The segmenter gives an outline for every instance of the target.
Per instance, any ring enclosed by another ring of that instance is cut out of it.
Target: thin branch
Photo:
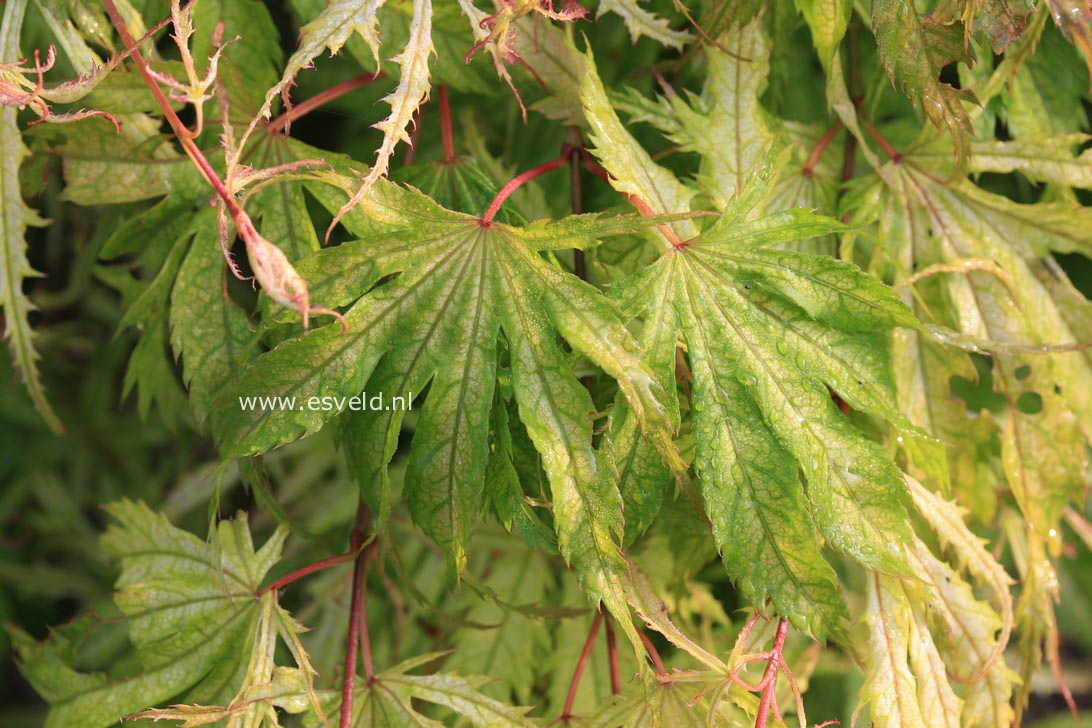
[[[357,558],[353,576],[351,604],[349,610],[349,622],[343,671],[342,697],[339,724],[340,728],[350,728],[352,721],[352,713],[354,698],[358,644],[360,639],[362,610],[361,605],[365,584],[366,560],[362,552]]]
[[[444,164],[450,164],[455,161],[456,157],[453,138],[451,113],[448,95],[448,89],[446,84],[440,84],[437,89],[442,143],[443,144],[444,156],[443,160]]]
[[[368,570],[378,542],[374,542],[364,549],[361,558],[364,564],[364,572],[362,578],[365,584],[360,593],[360,630],[359,634],[361,658],[366,683],[369,687],[375,683],[375,669],[372,655],[367,607],[367,593],[366,586]]]
[[[347,553],[334,556],[312,563],[300,568],[260,589],[255,593],[255,597],[260,597],[269,592],[278,590],[306,576],[353,560],[358,556],[360,548],[359,544],[350,544],[350,549]]]
[[[575,700],[578,687],[592,649],[598,631],[604,615],[600,612],[595,615],[582,651],[573,674],[562,713],[560,717],[563,722],[572,717],[572,710]]]
[[[367,630],[366,615],[363,605],[368,557],[372,551],[373,544],[369,548],[358,550],[352,583],[346,651],[343,667],[342,697],[339,724],[339,728],[350,728],[351,724],[356,678],[356,668],[358,653],[358,646],[361,642],[361,629]],[[369,514],[367,507],[361,497],[350,538],[351,542],[362,543]],[[375,677],[366,673],[369,686]],[[370,669],[370,649],[368,649],[368,663],[365,670]],[[366,638],[362,644],[368,645]]]
[[[363,73],[353,77],[324,90],[300,103],[292,106],[267,124],[267,129],[272,133],[288,132],[290,124],[320,107],[358,88],[385,77],[384,73],[380,72],[375,74]]]
[[[622,693],[618,652],[615,632],[611,620],[610,616],[605,616],[604,621],[611,688],[612,694],[617,695]]]

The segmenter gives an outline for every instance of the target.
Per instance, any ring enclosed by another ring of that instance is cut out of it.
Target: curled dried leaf
[[[307,282],[299,275],[282,250],[261,236],[246,213],[240,211],[235,221],[239,236],[243,238],[255,278],[265,293],[277,303],[300,312],[305,331],[309,326],[310,314],[330,315],[340,322],[344,331],[348,332],[348,325],[340,313],[328,308],[310,305]]]
[[[62,123],[75,121],[93,116],[102,116],[112,123],[116,130],[120,131],[120,126],[114,117],[106,112],[86,109],[75,112],[60,114],[54,114],[45,96],[49,93],[44,86],[44,73],[53,67],[56,59],[55,47],[50,46],[47,51],[46,60],[42,62],[39,51],[35,50],[34,56],[35,60],[34,68],[25,68],[26,59],[15,62],[0,63],[0,105],[23,109],[29,107],[40,117],[29,123],[34,124],[45,122]],[[34,83],[25,77],[29,74],[35,74],[37,78]]]

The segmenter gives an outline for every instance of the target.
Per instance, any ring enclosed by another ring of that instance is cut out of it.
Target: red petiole
[[[560,720],[566,723],[572,716],[572,711],[580,681],[585,668],[601,623],[604,615],[600,612],[595,615],[572,677]]]
[[[483,227],[487,227],[491,224],[504,202],[522,185],[539,176],[568,164],[575,149],[566,143],[558,158],[522,173],[507,183],[497,194],[480,220]],[[611,179],[605,169],[593,161],[586,149],[575,150],[581,157],[584,167],[598,178],[609,184]],[[667,225],[658,225],[657,229],[668,241],[676,251],[687,247],[689,243],[681,240],[675,231]],[[657,214],[642,198],[632,194],[623,194],[629,203],[644,215],[653,217]]]
[[[360,74],[335,85],[287,109],[277,117],[268,123],[267,127],[270,132],[277,133],[289,128],[290,124],[319,107],[358,88],[385,77],[381,71],[375,74],[367,73]]]
[[[812,178],[815,168],[821,159],[823,154],[829,145],[841,129],[842,125],[841,120],[836,120],[818,142],[807,159],[803,168],[802,173],[805,177]]]

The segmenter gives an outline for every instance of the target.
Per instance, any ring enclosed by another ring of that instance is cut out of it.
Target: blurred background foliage
[[[258,543],[283,520],[295,533],[275,576],[343,549],[357,500],[355,489],[327,431],[286,447],[259,460],[222,465],[210,440],[195,429],[178,370],[154,392],[154,407],[126,385],[126,369],[137,335],[119,326],[136,286],[146,285],[157,267],[138,253],[106,261],[99,255],[117,225],[147,203],[102,207],[76,206],[62,196],[61,161],[45,140],[62,129],[33,130],[26,137],[34,153],[21,170],[25,197],[53,224],[28,232],[30,263],[45,275],[29,283],[44,382],[67,432],[57,436],[42,422],[13,372],[7,347],[0,347],[0,620],[17,624],[34,636],[90,610],[105,620],[78,657],[87,668],[109,664],[127,642],[111,597],[117,570],[97,547],[105,519],[100,505],[123,497],[144,500],[184,529],[204,535],[212,514],[248,509]],[[559,558],[536,554],[494,522],[478,531],[468,579],[455,589],[444,572],[444,557],[396,509],[393,527],[401,542],[397,565],[371,579],[371,616],[377,663],[456,646],[455,664],[507,678],[509,684],[488,688],[543,708],[535,714],[556,715],[592,617],[585,599]],[[568,131],[533,111],[524,123],[518,103],[485,60],[463,65],[463,51],[472,45],[467,25],[452,2],[441,6],[454,19],[437,22],[438,72],[450,87],[457,151],[476,158],[498,186],[512,174],[554,158]],[[701,530],[668,508],[636,554],[670,596],[682,626],[729,646],[743,618],[736,610],[744,605]],[[822,72],[805,25],[789,2],[773,0],[766,18],[788,40],[774,45],[765,106],[773,113],[802,123],[827,120]],[[625,84],[648,96],[666,82],[678,91],[701,89],[699,65],[644,38],[633,43],[617,15],[600,18],[590,39],[606,86]],[[1086,713],[1079,725],[1092,726],[1092,554],[1069,532],[1059,567],[1062,596],[1058,616],[1067,681]],[[394,82],[380,78],[293,123],[292,137],[368,161],[380,141],[378,101]],[[341,659],[350,567],[317,575],[287,591],[281,601],[313,630],[305,638],[320,674],[333,675]],[[1090,81],[1078,53],[1050,26],[1029,69],[1054,110],[1088,132],[1092,110],[1084,95]],[[852,25],[849,32],[860,46],[860,72],[875,118],[895,145],[911,141],[919,130],[905,97],[891,91],[867,30]],[[817,720],[849,716],[861,678],[848,656],[825,650],[809,681],[808,714]],[[15,670],[7,634],[0,630],[0,726],[40,726],[46,707]],[[370,51],[356,38],[345,52],[300,75],[292,97],[302,100],[371,68]],[[406,180],[442,157],[438,116],[431,102],[418,118],[415,147],[401,149],[391,177]],[[295,46],[297,28],[324,3],[320,0],[263,3],[277,32],[278,64]],[[1048,672],[1036,680],[1026,724],[1046,728],[1074,726]],[[568,186],[533,183],[518,200],[529,217],[569,213]],[[977,356],[979,380],[954,379],[953,390],[974,411],[1004,406],[991,386],[989,360]],[[979,184],[1019,202],[1035,202],[1050,191],[1015,174],[980,176]],[[629,127],[644,146],[680,175],[692,171],[694,159],[669,152],[671,144],[649,125]],[[578,711],[609,692],[605,654],[597,649],[578,696]],[[23,49],[48,46],[54,39],[39,9],[61,0],[32,5],[23,35]],[[1083,295],[1092,297],[1092,261],[1074,253],[1059,259]],[[657,539],[686,540],[702,545],[682,564],[654,547]],[[585,185],[586,209],[615,208],[618,196],[606,185]],[[537,589],[543,605],[536,611],[506,613],[483,594],[519,595],[520,604],[534,603]],[[135,0],[149,25],[167,17],[167,7],[159,0]],[[535,79],[518,65],[512,71],[527,104],[536,99]],[[395,24],[383,36],[385,58],[403,43]],[[316,229],[323,230],[330,215],[308,197]],[[789,644],[790,665],[803,658],[807,645],[803,639]],[[242,78],[260,99],[271,80]],[[482,655],[483,646],[504,643],[512,655]],[[60,53],[55,79],[76,75]],[[167,59],[176,53],[165,39],[158,48]],[[398,454],[391,472],[395,492],[399,486]],[[671,2],[655,0],[648,6],[667,12]],[[407,443],[414,427],[410,415],[401,442]],[[1092,204],[1086,191],[1076,191],[1084,204]],[[251,0],[220,0],[243,7]],[[239,285],[238,296],[254,295]],[[144,98],[142,86],[130,98]]]

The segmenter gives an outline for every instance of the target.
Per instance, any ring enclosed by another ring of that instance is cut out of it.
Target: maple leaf
[[[665,728],[669,726],[681,728],[699,728],[709,725],[730,725],[716,720],[717,711],[712,709],[707,699],[695,701],[695,695],[700,689],[690,685],[670,683],[653,687],[650,697],[644,690],[635,691],[614,697],[605,703],[596,714],[583,721],[578,725],[600,728],[623,726],[635,728]]]
[[[803,630],[822,636],[837,628],[845,612],[833,571],[820,555],[811,519],[833,545],[869,566],[896,574],[909,573],[899,544],[909,537],[901,475],[879,447],[845,421],[830,398],[830,388],[856,409],[899,423],[904,419],[888,402],[892,391],[883,330],[918,324],[891,290],[853,265],[824,257],[776,250],[773,245],[841,230],[839,222],[804,210],[785,211],[747,221],[747,216],[769,190],[769,172],[728,206],[723,217],[691,239],[666,249],[653,265],[617,286],[615,294],[630,315],[644,319],[642,342],[661,384],[677,377],[675,349],[681,334],[692,375],[695,465],[717,544],[728,569],[751,599],[760,602],[769,594],[777,611]],[[591,121],[596,149],[618,189],[647,199],[656,211],[684,208],[692,193],[636,145],[610,109],[589,57],[584,89],[585,111]],[[641,446],[616,423],[615,447],[632,456]],[[640,480],[650,464],[646,454],[635,472]],[[799,466],[807,477],[807,494],[796,473]]]
[[[816,147],[825,131],[820,127],[775,119],[759,101],[768,86],[771,47],[760,17],[748,23],[729,27],[702,50],[708,64],[708,74],[700,94],[681,95],[668,86],[664,95],[651,100],[630,89],[626,95],[611,97],[616,109],[629,113],[632,119],[653,124],[683,150],[698,153],[702,159],[692,186],[720,210],[748,184],[755,170],[771,155],[782,154],[788,158],[776,167],[775,181],[765,198],[752,210],[751,215],[803,207],[834,211],[839,175],[833,148],[817,162],[804,151]],[[834,250],[827,239],[827,245],[784,243],[788,247],[824,252]]]
[[[378,15],[386,0],[338,0],[327,4],[316,17],[301,28],[298,48],[288,60],[280,81],[266,95],[265,104],[269,105],[290,86],[297,74],[311,65],[315,58],[325,51],[334,56],[355,33],[362,38],[370,50],[377,68],[379,64],[380,39],[378,29]]]
[[[130,719],[172,720],[183,721],[182,728],[188,728],[219,722],[226,719],[228,728],[243,726],[266,726],[280,728],[276,708],[291,714],[310,713],[322,722],[326,720],[313,684],[315,673],[299,636],[307,630],[276,602],[275,593],[265,593],[260,597],[261,613],[249,661],[238,692],[230,704],[225,706],[186,704],[173,705],[165,709],[149,709],[133,715]],[[297,663],[297,667],[278,666],[274,660],[278,639],[283,639]]]
[[[602,0],[597,11],[597,18],[607,13],[617,14],[622,18],[633,42],[637,41],[642,36],[650,38],[665,46],[681,49],[694,38],[688,33],[672,29],[667,20],[641,7],[640,0]]]
[[[372,126],[383,133],[382,143],[376,153],[377,158],[370,171],[362,180],[359,188],[338,212],[327,233],[341,220],[348,211],[359,205],[362,199],[371,193],[376,181],[388,173],[390,160],[398,143],[403,142],[410,143],[408,129],[419,106],[426,101],[431,87],[429,63],[429,56],[434,53],[432,38],[432,0],[414,0],[412,20],[406,44],[400,53],[391,60],[401,68],[397,87],[382,100],[391,107],[391,114]]]
[[[551,642],[551,636],[546,622],[530,618],[519,610],[518,605],[541,602],[554,585],[554,579],[544,555],[528,549],[514,550],[506,543],[507,548],[491,566],[488,578],[481,585],[491,591],[489,600],[476,597],[467,599],[472,606],[467,614],[467,619],[489,628],[463,630],[457,638],[454,652],[445,667],[463,674],[478,674],[490,676],[499,680],[495,697],[506,698],[512,694],[519,703],[527,704],[531,699],[536,677],[540,672],[540,665],[532,656],[546,654]]]
[[[957,569],[933,554],[918,538],[906,546],[907,556],[915,571],[915,579],[896,579],[871,573],[868,588],[869,599],[864,618],[870,629],[869,653],[864,662],[869,676],[861,690],[861,705],[870,704],[872,719],[879,725],[958,726],[962,725],[1011,726],[1014,714],[1010,703],[1014,685],[1021,680],[1005,663],[1004,652],[1012,625],[1011,579],[961,520],[961,510],[907,478],[917,508],[955,558]],[[959,571],[963,570],[990,587],[1001,606],[1001,614],[975,596],[972,586]],[[952,687],[960,682],[962,698]]]
[[[906,234],[892,239],[902,241],[894,255],[911,269],[928,270],[931,265],[948,265],[936,293],[929,293],[921,300],[922,317],[953,327],[986,350],[995,349],[994,383],[1010,404],[997,423],[1002,435],[1002,463],[1018,502],[1027,517],[1043,533],[1050,533],[1067,503],[1088,488],[1089,472],[1087,460],[1061,454],[1080,451],[1092,419],[1092,402],[1083,383],[1092,372],[1088,349],[1082,348],[1081,331],[1089,306],[1050,257],[1050,253],[1085,249],[1089,210],[1065,203],[1020,204],[985,191],[965,178],[945,184],[936,179],[928,144],[920,157],[912,150],[899,165],[891,165],[880,204],[888,221],[902,220]],[[905,397],[939,399],[947,396],[947,382],[928,382],[900,377],[899,386]],[[1000,155],[986,162],[996,168],[1013,167],[1016,160]],[[950,432],[964,416],[950,411],[943,428]],[[961,264],[966,261],[992,261],[993,269]],[[919,373],[930,367],[924,358],[917,366]],[[1067,167],[1047,167],[1060,174]],[[916,349],[928,356],[929,345]],[[1078,184],[1081,176],[1068,176]]]
[[[954,647],[940,650],[946,662],[957,658],[962,672],[987,672],[968,688],[964,713],[974,724],[1004,726],[1018,717],[1035,669],[1045,656],[1057,672],[1056,624],[1048,584],[1053,583],[1053,567],[1046,553],[1057,551],[1057,524],[1067,504],[1087,491],[1090,478],[1085,450],[1091,409],[1085,386],[1091,363],[1082,337],[1090,308],[1055,261],[1052,253],[1087,249],[1088,211],[1066,200],[1023,205],[984,190],[963,177],[940,181],[936,175],[955,170],[950,162],[935,164],[944,142],[926,132],[899,162],[882,167],[872,200],[884,230],[897,242],[894,252],[922,319],[932,319],[935,339],[992,354],[991,380],[1002,401],[996,415],[984,411],[973,420],[951,397],[950,381],[934,374],[942,368],[969,370],[957,357],[915,331],[897,348],[899,397],[912,421],[955,443],[973,421],[977,431],[1000,438],[1000,470],[1024,516],[1026,533],[1012,532],[1013,543],[1042,557],[1023,560],[1025,589],[1016,608],[1024,668],[1018,677],[996,655],[1012,628],[1012,609],[1005,585],[1002,616],[973,599],[968,586],[945,571],[946,567],[926,558],[919,570],[937,586],[931,598],[932,612],[943,618]],[[1034,161],[1020,141],[978,145],[983,156],[970,167],[1023,173],[1061,185],[1087,185],[1074,150],[1075,137],[1060,136]],[[957,495],[980,512],[993,513],[992,493],[982,491],[975,478],[959,478],[959,460],[952,458],[952,485]],[[1000,629],[1006,630],[999,641],[992,636]],[[981,457],[973,452],[963,454],[963,459]]]
[[[480,689],[490,682],[488,678],[444,673],[412,675],[408,672],[438,659],[446,653],[432,653],[409,659],[375,676],[371,683],[360,679],[354,695],[351,727],[357,728],[401,728],[408,726],[435,727],[443,724],[423,714],[418,707],[419,702],[445,708],[476,727],[529,728],[534,725],[525,715],[528,709],[509,705],[493,699],[483,694]],[[340,695],[326,695],[328,712],[335,713],[340,705]],[[319,723],[312,719],[306,725],[315,726]]]
[[[874,725],[884,727],[928,728],[918,700],[917,680],[908,663],[908,653],[913,626],[913,615],[909,600],[903,591],[898,579],[874,573],[869,575],[867,589],[868,600],[866,617],[870,635],[867,660],[868,678],[861,689],[861,705],[868,705]]]
[[[72,647],[73,633],[64,631],[41,643],[20,632],[15,633],[20,670],[51,704],[46,726],[109,726],[126,716],[173,697],[198,704],[229,700],[235,675],[246,671],[264,608],[256,594],[266,573],[278,560],[287,531],[280,529],[256,552],[244,514],[220,523],[207,543],[171,525],[165,517],[134,501],[121,501],[106,508],[116,521],[101,538],[104,549],[122,564],[115,601],[128,620],[129,635],[140,670],[127,678],[109,679],[105,673],[79,673],[63,655]]]
[[[177,280],[171,291],[169,314],[172,350],[183,361],[183,378],[189,393],[189,402],[199,423],[204,423],[208,416],[216,393],[236,378],[241,369],[251,356],[256,342],[244,311],[231,301],[224,291],[226,262],[218,244],[213,211],[209,210],[196,218],[194,239],[180,264]]]
[[[937,128],[946,127],[953,141],[957,162],[965,162],[969,154],[969,137],[972,132],[970,118],[962,104],[964,100],[973,101],[973,96],[938,80],[941,67],[954,60],[967,60],[961,57],[967,46],[960,47],[956,59],[947,55],[956,42],[944,37],[944,28],[922,20],[914,4],[905,0],[874,0],[872,8],[872,24],[880,57],[891,79],[915,104],[919,105],[926,116]]]
[[[345,314],[349,333],[327,327],[285,342],[259,357],[221,398],[211,417],[212,429],[226,457],[261,452],[319,429],[334,413],[302,409],[267,411],[241,409],[240,400],[253,396],[295,396],[302,405],[311,397],[349,397],[368,391],[411,398],[429,387],[412,445],[404,493],[415,521],[444,548],[457,572],[464,568],[467,544],[480,507],[489,452],[488,426],[503,332],[520,417],[541,456],[553,493],[554,521],[563,554],[577,565],[593,597],[608,599],[618,614],[626,613],[617,580],[624,567],[616,542],[621,526],[621,504],[609,469],[592,447],[592,402],[555,338],[559,335],[577,352],[613,376],[651,441],[681,470],[659,390],[616,309],[591,286],[549,264],[539,252],[590,245],[597,237],[639,231],[657,218],[578,216],[518,228],[445,210],[421,194],[381,182],[368,202],[376,216],[399,223],[359,240],[322,252],[300,265],[313,281],[314,296],[330,307],[353,303]],[[368,427],[351,427],[343,436],[371,468],[383,468],[392,454]],[[387,494],[368,483],[365,495],[378,515],[387,513]],[[397,431],[401,410],[384,425]],[[392,273],[396,278],[372,288]]]
[[[37,366],[39,355],[34,345],[34,335],[28,318],[34,306],[22,290],[24,280],[37,275],[27,259],[25,236],[28,227],[45,225],[44,221],[24,203],[19,183],[19,163],[29,154],[19,134],[16,109],[4,103],[0,108],[0,148],[5,149],[0,175],[0,225],[3,237],[0,259],[0,307],[4,315],[4,337],[8,342],[13,361],[37,410],[54,431],[60,432],[64,428],[48,402]],[[0,63],[14,62],[18,57],[18,43],[25,3],[9,3],[5,5],[0,32]]]

